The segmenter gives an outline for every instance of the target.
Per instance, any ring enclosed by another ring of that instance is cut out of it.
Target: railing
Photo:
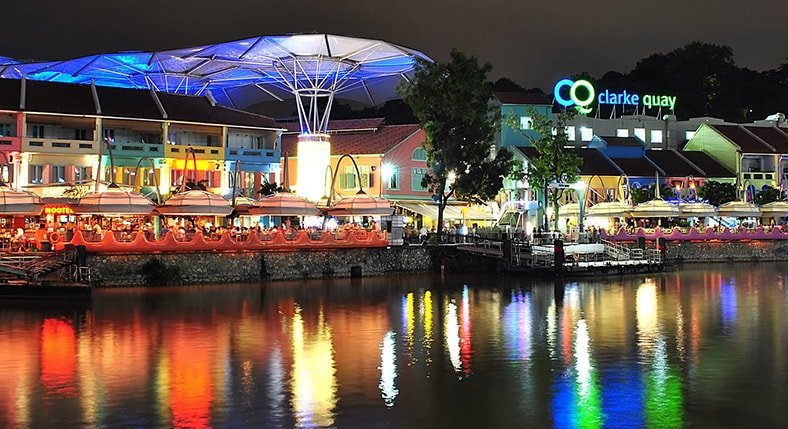
[[[227,148],[228,156],[239,157],[239,158],[244,157],[256,158],[263,157],[273,157],[275,153],[273,149],[257,149],[235,148]]]
[[[334,233],[326,231],[319,234],[301,230],[285,233],[278,231],[271,233],[253,233],[234,236],[229,233],[207,237],[201,232],[181,234],[169,232],[159,240],[151,239],[150,234],[139,233],[119,238],[113,233],[107,233],[102,236],[88,232],[76,231],[70,242],[57,244],[55,249],[62,249],[67,244],[86,246],[87,251],[94,253],[144,253],[167,252],[224,251],[247,251],[265,250],[280,251],[308,249],[362,248],[385,247],[389,245],[388,238],[385,232],[368,232],[364,231],[345,233]]]
[[[220,147],[206,146],[170,145],[169,144],[165,150],[167,155],[180,154],[186,153],[187,148],[191,148],[195,154],[202,158],[219,160],[224,158],[224,148]]]
[[[623,227],[616,234],[609,234],[604,231],[600,234],[606,240],[611,241],[637,241],[641,236],[647,240],[655,240],[659,238],[663,238],[669,241],[724,241],[747,240],[783,240],[788,239],[788,233],[784,232],[779,228],[772,228],[770,229],[760,226],[752,230],[724,228],[720,230],[716,230],[712,228],[707,228],[704,230],[700,230],[693,227],[683,232],[678,226],[671,229],[664,229],[657,227],[652,231],[639,228],[632,232],[627,232]]]
[[[35,152],[43,150],[49,152],[62,152],[66,149],[69,153],[88,154],[92,154],[96,153],[98,142],[91,140],[50,139],[46,138],[23,138],[22,150]]]
[[[605,247],[605,254],[615,260],[626,260],[633,259],[630,248],[619,243],[614,242],[607,240],[600,240]]]

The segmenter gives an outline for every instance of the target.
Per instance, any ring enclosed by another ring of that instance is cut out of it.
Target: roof
[[[604,176],[618,176],[622,174],[599,150],[586,148],[572,148],[575,154],[580,157],[582,161],[580,174],[586,176],[591,176],[595,175]],[[521,147],[519,146],[515,148],[529,159],[533,159],[538,157],[538,153],[534,147]]]
[[[632,177],[638,176],[647,177],[649,176],[654,177],[658,170],[645,158],[611,158],[612,161],[622,169],[625,175]]]
[[[104,87],[96,87],[97,92],[102,115],[124,117],[131,117],[149,119],[163,119],[161,113],[149,91]]]
[[[374,131],[350,132],[334,134],[331,137],[331,155],[337,155],[347,154],[354,155],[384,154],[419,130],[420,126],[416,124],[408,125],[392,125],[382,126]],[[291,134],[282,136],[282,153],[297,155],[297,147],[298,135]]]
[[[745,153],[771,154],[776,152],[774,150],[759,139],[746,131],[745,128],[737,125],[726,125],[708,124],[711,127],[735,144],[740,147],[742,152]]]
[[[382,125],[384,121],[384,118],[365,118],[363,119],[330,120],[328,126],[329,133],[336,131],[345,131],[354,130],[352,131],[365,130],[374,131]],[[279,126],[288,130],[284,133],[300,133],[301,131],[299,122],[280,122]]]
[[[705,177],[715,178],[730,177],[735,177],[735,174],[720,164],[704,152],[698,151],[683,151],[681,154],[705,173]]]
[[[634,137],[623,137],[603,136],[599,137],[606,142],[607,142],[607,146],[630,147],[644,147],[644,144],[638,138]]]
[[[50,82],[31,81],[27,80],[26,85],[25,110],[37,112],[88,115],[96,115],[96,108],[91,87],[86,85],[72,85]]]
[[[388,42],[329,34],[289,34],[254,37],[221,43],[154,52],[134,51],[103,53],[61,61],[28,61],[2,57],[0,77],[9,78],[84,84],[94,83],[100,86],[146,89],[192,95],[201,95],[210,90],[222,105],[244,107],[265,101],[293,98],[293,88],[311,88],[316,81],[322,90],[330,87],[336,90],[336,97],[371,104],[382,103],[398,96],[396,90],[398,84],[409,79],[418,60],[431,61],[421,52]]]
[[[703,177],[705,172],[700,171],[694,167],[682,157],[679,153],[674,150],[647,150],[646,157],[659,167],[667,176],[678,177],[686,177],[690,176]]]
[[[0,79],[0,109],[11,110],[18,110],[20,102],[20,90],[21,82],[17,80]]]
[[[745,128],[752,133],[765,142],[776,149],[779,154],[788,154],[788,133],[775,127],[750,126]]]
[[[241,126],[275,128],[279,128],[279,124],[272,119],[267,117],[211,104],[207,97],[198,97],[161,93],[157,94],[170,120],[212,123]]]
[[[502,104],[545,105],[553,105],[553,99],[542,93],[522,92],[495,92],[494,95]]]

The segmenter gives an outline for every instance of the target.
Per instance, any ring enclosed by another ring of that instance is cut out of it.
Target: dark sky
[[[18,58],[58,59],[101,52],[164,49],[231,40],[250,36],[299,32],[325,32],[382,39],[417,49],[436,59],[445,59],[453,46],[494,65],[493,77],[507,76],[527,87],[540,86],[546,89],[559,77],[584,70],[598,76],[609,70],[628,72],[638,59],[656,52],[666,52],[695,40],[731,45],[738,64],[760,70],[776,67],[788,56],[785,34],[788,6],[785,0],[551,0],[541,1],[517,0],[278,0],[25,0],[3,5],[0,55]]]

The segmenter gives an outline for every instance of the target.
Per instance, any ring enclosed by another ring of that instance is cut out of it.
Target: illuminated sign
[[[73,209],[68,206],[44,206],[44,213],[47,215],[73,215],[74,213]]]
[[[677,96],[658,95],[650,94],[642,96],[638,94],[629,92],[625,90],[620,92],[611,91],[606,89],[597,95],[596,91],[592,84],[588,81],[583,79],[575,81],[568,79],[562,79],[555,84],[554,91],[554,97],[557,103],[565,107],[574,107],[579,113],[586,114],[592,111],[590,105],[596,100],[601,105],[605,104],[612,105],[637,105],[642,104],[646,107],[650,108],[655,107],[664,107],[674,110]]]

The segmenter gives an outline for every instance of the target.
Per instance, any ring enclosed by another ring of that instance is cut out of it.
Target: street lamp
[[[570,186],[577,191],[578,195],[579,205],[579,234],[583,234],[582,233],[584,229],[583,227],[584,213],[584,192],[586,187],[586,183],[580,180]]]
[[[387,181],[389,187],[391,187],[391,180],[395,171],[395,167],[391,164],[387,163],[382,163],[381,167],[380,194],[381,197],[383,195],[382,190],[384,180]]]

